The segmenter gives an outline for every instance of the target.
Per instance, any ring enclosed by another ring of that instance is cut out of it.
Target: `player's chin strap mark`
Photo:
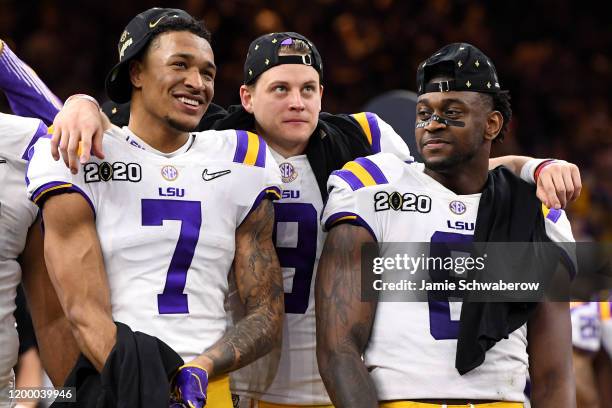
[[[465,127],[465,122],[461,121],[453,120],[444,118],[439,116],[440,115],[433,114],[428,120],[424,121],[420,121],[416,123],[416,128],[422,128],[426,127],[433,121],[443,124],[447,126]]]

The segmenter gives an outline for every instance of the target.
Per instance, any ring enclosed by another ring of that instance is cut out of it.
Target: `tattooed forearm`
[[[317,333],[317,358],[319,370],[334,406],[339,407],[378,407],[375,387],[361,358],[369,339],[376,307],[376,302],[361,302],[361,245],[366,242],[371,242],[372,238],[364,228],[348,225],[339,225],[331,230],[327,237],[318,267],[315,294]]]
[[[264,200],[259,206],[244,222],[236,232],[236,253],[234,263],[236,282],[240,296],[246,308],[246,316],[232,328],[228,330],[222,338],[203,354],[212,361],[212,370],[209,375],[216,375],[235,370],[266,354],[280,344],[282,333],[282,323],[284,303],[281,271],[272,240],[274,213],[272,202]]]

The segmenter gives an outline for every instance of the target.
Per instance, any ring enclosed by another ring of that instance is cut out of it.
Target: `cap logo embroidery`
[[[163,16],[161,16],[157,21],[153,22],[149,22],[149,28],[154,28],[162,19],[166,17],[165,15]]]
[[[129,38],[126,42],[122,44],[120,49],[119,52],[119,58],[120,60],[123,59],[126,49],[133,43],[133,39],[131,38]]]
[[[440,93],[441,92],[449,92],[450,90],[450,86],[449,81],[440,81],[438,84]]]

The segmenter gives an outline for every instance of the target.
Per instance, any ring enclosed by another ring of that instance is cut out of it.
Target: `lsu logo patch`
[[[297,178],[298,175],[294,167],[291,163],[287,162],[286,162],[279,164],[279,168],[281,173],[281,178],[284,184],[285,183],[289,183],[293,181]]]

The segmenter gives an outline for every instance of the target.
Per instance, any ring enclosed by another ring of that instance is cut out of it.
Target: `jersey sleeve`
[[[22,116],[40,118],[48,125],[52,123],[55,116],[62,107],[62,103],[48,88],[31,68],[14,54],[7,45],[0,40],[0,87],[6,95],[10,106],[14,114]]]
[[[55,161],[51,155],[50,140],[50,136],[46,136],[41,138],[29,149],[28,154],[29,161],[26,172],[26,181],[29,199],[41,208],[49,197],[59,194],[68,193],[78,193],[85,199],[95,213],[94,198],[93,191],[89,184],[85,183],[82,168],[79,173],[75,175],[71,173],[62,160]]]
[[[546,206],[542,205],[542,209],[544,216],[546,233],[551,240],[557,244],[561,251],[563,261],[571,275],[573,279],[577,272],[577,264],[575,240],[572,233],[570,223],[564,210],[558,209],[548,209]]]
[[[372,150],[372,155],[381,152],[394,154],[402,161],[412,162],[414,159],[411,155],[408,146],[392,127],[377,115],[370,112],[361,112],[350,116],[359,124],[370,145]]]
[[[387,178],[380,168],[371,158],[359,158],[346,164],[343,168],[332,173],[328,181],[328,187],[329,197],[324,209],[322,219],[322,224],[325,231],[329,231],[333,226],[343,223],[347,223],[365,228],[376,241],[382,241],[382,233],[375,218],[373,194],[370,188],[389,183]]]
[[[0,155],[4,155],[23,160],[27,160],[27,151],[39,138],[47,135],[48,130],[45,124],[41,120],[0,113]]]
[[[252,132],[235,130],[236,141],[233,162],[238,165],[237,185],[240,192],[240,198],[238,220],[238,224],[242,223],[250,213],[254,211],[264,199],[278,200],[281,196],[281,176],[279,167],[262,137]]]

